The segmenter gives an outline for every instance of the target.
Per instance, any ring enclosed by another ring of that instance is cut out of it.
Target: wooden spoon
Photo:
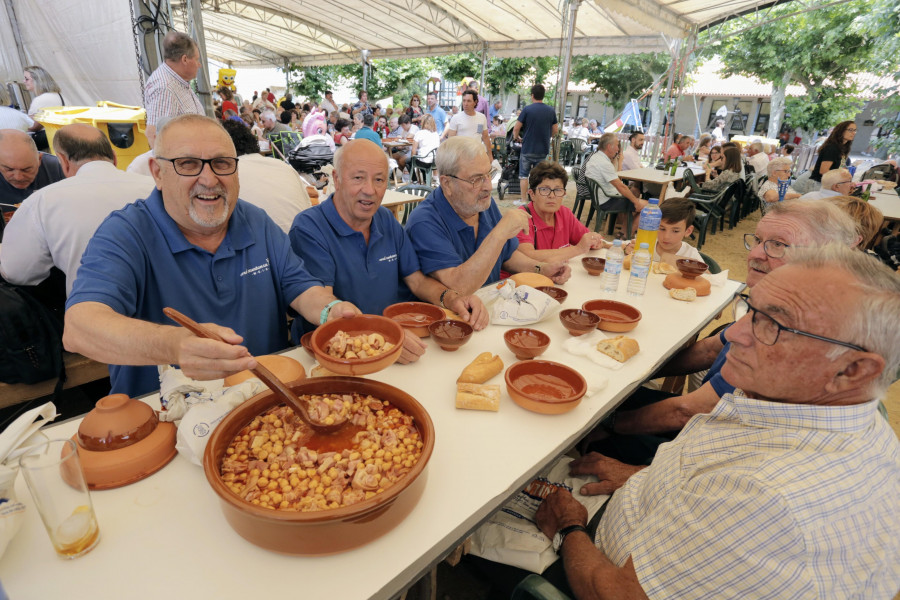
[[[294,409],[295,413],[316,432],[322,434],[330,434],[336,432],[344,426],[346,419],[342,420],[330,425],[313,421],[308,412],[307,403],[302,400],[283,382],[261,363],[257,363],[257,367],[250,371],[257,377],[279,397]],[[165,307],[163,310],[164,314],[199,337],[227,343],[222,337],[173,308]]]

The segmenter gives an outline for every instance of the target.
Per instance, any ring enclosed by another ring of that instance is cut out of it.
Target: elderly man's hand
[[[588,516],[586,508],[573,497],[571,493],[564,489],[559,489],[546,497],[537,510],[535,518],[538,528],[551,540],[560,529],[573,525],[586,525]]]
[[[425,343],[416,335],[404,328],[403,348],[400,356],[397,361],[401,364],[409,364],[417,361],[424,354],[427,347]]]
[[[361,310],[353,304],[346,301],[342,301],[331,308],[328,314],[327,321],[343,318],[350,318],[362,314]]]
[[[467,296],[458,296],[451,301],[448,307],[457,314],[465,321],[471,325],[475,331],[479,331],[485,328],[489,323],[489,315],[487,310],[480,298],[474,295]]]
[[[516,236],[520,232],[524,230],[530,226],[530,217],[527,212],[520,210],[509,210],[503,216],[496,226],[495,229],[502,233],[504,239],[509,239]]]
[[[565,283],[571,277],[571,269],[566,262],[561,261],[559,262],[545,263],[541,269],[541,274],[545,275],[554,281],[554,283],[561,284]]]
[[[592,495],[611,494],[616,490],[623,486],[630,476],[644,468],[640,466],[629,465],[605,456],[599,453],[592,452],[573,461],[570,465],[570,475],[593,475],[598,478],[598,482],[585,484],[579,492],[583,495]]]
[[[177,362],[185,375],[197,380],[206,380],[219,379],[231,374],[256,367],[257,363],[246,348],[241,345],[243,338],[235,333],[232,329],[207,322],[203,326],[221,336],[225,342],[198,337],[181,328],[171,328],[180,339],[177,342]]]

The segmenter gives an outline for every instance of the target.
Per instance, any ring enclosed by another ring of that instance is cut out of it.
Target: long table
[[[645,167],[634,169],[620,171],[616,172],[620,179],[661,185],[661,190],[659,196],[660,203],[664,200],[670,183],[678,181],[683,178],[685,168],[689,168],[697,174],[705,172],[701,168],[683,167],[677,169],[675,175],[670,175],[667,170],[660,170],[653,167]]]
[[[9,596],[18,600],[58,598],[106,598],[122,596],[132,599],[175,597],[238,599],[267,596],[356,599],[394,597],[438,562],[547,465],[567,451],[729,303],[742,284],[731,280],[691,304],[670,299],[662,285],[662,275],[651,274],[645,296],[633,299],[625,294],[625,276],[616,295],[599,292],[599,278],[587,276],[579,261],[572,261],[573,277],[564,287],[570,295],[562,308],[579,307],[584,300],[613,296],[642,310],[644,319],[632,333],[642,350],[619,370],[608,370],[561,348],[568,335],[555,314],[534,327],[551,335],[551,346],[542,358],[565,363],[584,373],[591,388],[606,384],[567,415],[544,416],[521,409],[506,394],[501,374],[489,383],[500,383],[503,391],[500,412],[465,411],[454,408],[455,381],[462,368],[480,352],[497,352],[508,367],[515,359],[502,340],[503,326],[490,326],[455,353],[444,352],[430,339],[425,357],[413,365],[396,365],[370,376],[406,390],[427,408],[436,426],[436,443],[423,496],[407,518],[388,534],[359,549],[328,557],[283,556],[254,546],[237,535],[226,522],[200,467],[179,456],[155,475],[122,488],[92,493],[102,541],[88,555],[67,562],[56,557],[21,476],[15,485],[19,499],[29,505],[23,527],[0,561],[0,580]],[[46,429],[51,438],[68,437],[76,433],[80,418]],[[314,362],[299,348],[287,352],[308,367]],[[152,395],[144,400],[158,408],[158,399]]]

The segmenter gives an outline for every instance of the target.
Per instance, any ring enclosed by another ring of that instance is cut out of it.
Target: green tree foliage
[[[789,100],[791,124],[813,131],[827,128],[855,113],[853,96],[858,93],[849,74],[867,70],[873,57],[872,35],[859,25],[871,5],[871,1],[856,1],[811,11],[785,18],[727,37],[707,49],[707,53],[716,53],[723,59],[725,75],[739,74],[754,77],[773,84],[773,125],[781,121],[775,96],[783,93],[786,86],[794,83],[802,85],[807,91],[806,98]],[[747,27],[749,22],[739,19],[722,26],[722,30],[713,31],[700,41],[714,41],[716,37]],[[767,17],[773,18],[797,11],[799,7],[792,2],[767,12]]]
[[[625,105],[631,98],[636,98],[658,81],[667,71],[671,63],[670,55],[661,52],[645,54],[573,56],[570,80],[575,82],[586,81],[591,84],[593,91],[607,94],[611,103],[618,108]]]
[[[873,72],[892,77],[892,81],[875,91],[883,96],[884,107],[876,114],[878,126],[889,133],[875,142],[876,147],[885,148],[889,154],[900,153],[900,4],[893,0],[875,0],[866,15],[858,23],[873,38],[876,68]]]

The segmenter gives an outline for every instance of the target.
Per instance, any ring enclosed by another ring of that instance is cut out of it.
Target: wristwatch
[[[580,531],[587,533],[586,527],[582,525],[572,525],[560,529],[554,536],[552,542],[552,547],[555,552],[559,553],[565,539],[571,532]]]

